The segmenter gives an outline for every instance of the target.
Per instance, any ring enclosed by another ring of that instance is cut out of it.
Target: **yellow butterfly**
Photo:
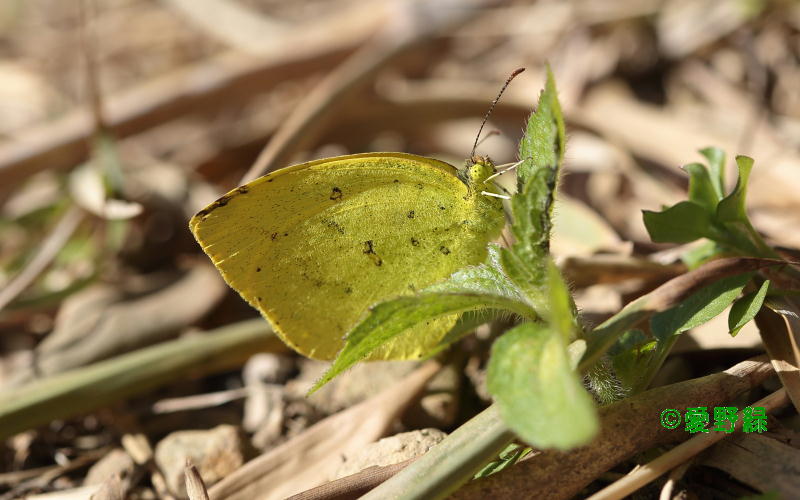
[[[450,276],[455,270],[485,261],[488,242],[498,236],[505,222],[502,203],[490,179],[496,170],[488,159],[477,157],[462,171],[442,161],[404,153],[365,153],[316,160],[278,170],[229,192],[196,214],[190,221],[191,231],[231,287],[264,316],[288,345],[308,357],[331,360],[343,346],[343,337],[365,315],[369,307],[384,300],[413,293]],[[429,354],[458,318],[450,315],[411,329],[371,354],[371,359],[410,359]]]

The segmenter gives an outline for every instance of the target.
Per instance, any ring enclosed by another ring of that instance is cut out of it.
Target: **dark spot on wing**
[[[439,209],[442,210],[446,210],[446,207],[443,205],[439,205]]]
[[[273,182],[274,178],[270,178],[266,181],[269,182]]]
[[[343,194],[340,188],[336,187],[333,187],[332,190],[330,197],[331,200],[338,200],[342,198]]]
[[[304,272],[300,275],[305,279],[312,282],[316,287],[321,287],[324,283],[325,282],[317,278],[313,278],[309,276],[306,272]]]
[[[345,293],[346,294],[351,294],[353,290],[352,289],[351,287],[347,287],[347,289],[346,287],[344,291]]]
[[[411,241],[412,246],[416,246],[415,247],[419,246],[420,242],[415,238],[412,237],[410,241]]]
[[[257,267],[256,270],[256,272],[261,272],[261,268],[259,267]]]
[[[449,248],[445,247],[447,246],[442,245],[439,250],[442,254],[447,255],[451,253]]]
[[[376,266],[382,266],[382,260],[375,252],[372,240],[367,240],[369,241],[364,242],[362,252],[370,257],[373,261]]]
[[[260,302],[263,300],[262,297],[257,297],[257,300]]]
[[[198,215],[204,218],[208,215],[214,210],[218,208],[226,206],[231,199],[238,194],[244,194],[248,192],[249,188],[246,186],[241,186],[233,192],[224,195],[216,200],[203,210],[199,211],[197,215]]]
[[[407,216],[409,219],[413,219],[415,217],[415,213],[414,210],[412,210],[408,212]]]
[[[277,232],[273,232],[271,235],[271,240],[275,240],[278,236],[278,233]]]
[[[364,246],[363,253],[368,254],[372,254],[376,253],[374,251],[373,244],[372,240],[367,240],[369,241],[364,242]]]
[[[344,229],[339,223],[334,220],[327,219],[323,219],[323,223],[329,227],[333,229],[334,229],[341,234],[345,234],[345,230]]]
[[[423,184],[421,183],[417,183],[416,187],[421,190],[423,189]]]
[[[394,179],[393,182],[394,183],[399,183],[399,180],[398,179]]]
[[[286,232],[282,235],[285,237],[288,236],[288,232]]]

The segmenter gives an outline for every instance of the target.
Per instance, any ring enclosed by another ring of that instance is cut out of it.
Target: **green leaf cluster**
[[[738,177],[737,184],[731,192],[725,195],[725,153],[717,148],[707,148],[700,151],[709,164],[692,163],[683,167],[689,176],[688,200],[682,201],[659,212],[643,210],[644,223],[653,242],[687,243],[703,238],[710,240],[715,245],[704,247],[686,259],[694,265],[716,255],[729,254],[769,258],[778,257],[775,253],[763,240],[750,223],[746,211],[746,196],[748,180],[754,163],[753,159],[746,156],[737,156]]]
[[[750,223],[746,210],[747,185],[754,161],[747,156],[737,156],[738,178],[735,187],[725,194],[725,154],[721,149],[709,147],[700,151],[708,164],[692,163],[683,167],[689,176],[688,200],[682,201],[659,212],[643,211],[644,222],[653,242],[687,243],[703,238],[708,239],[706,243],[685,253],[684,260],[692,267],[719,256],[734,255],[775,259],[778,255],[766,244]],[[721,279],[704,287],[675,306],[652,315],[650,322],[650,334],[637,330],[621,333],[609,351],[616,374],[627,388],[634,392],[644,390],[660,367],[680,333],[699,326],[709,321],[731,306],[728,318],[729,330],[733,337],[758,313],[765,299],[770,282],[762,281],[758,288],[737,300],[749,282],[756,277],[752,272]]]

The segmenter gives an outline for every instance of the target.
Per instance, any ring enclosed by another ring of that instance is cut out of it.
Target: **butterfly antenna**
[[[496,97],[493,101],[488,111],[484,117],[475,140],[470,156],[472,158],[478,145],[482,130],[485,124],[503,93],[513,79],[525,70],[525,68],[518,68],[512,72]]]
[[[495,135],[499,135],[502,133],[498,130],[492,130],[488,132],[486,136],[485,136],[477,142],[476,146],[480,146],[482,144],[487,140],[493,136]]]

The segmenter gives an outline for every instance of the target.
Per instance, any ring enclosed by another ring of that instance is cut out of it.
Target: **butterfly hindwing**
[[[401,153],[373,153],[324,159],[277,171],[229,193],[200,213],[191,222],[193,233],[231,286],[270,321],[283,339],[302,354],[319,359],[332,359],[342,346],[342,339],[372,305],[383,300],[412,293],[445,278],[458,269],[484,260],[487,241],[502,227],[502,210],[477,210],[467,185],[457,177],[455,168],[443,162]],[[456,319],[444,318],[429,326],[408,332],[371,356],[375,359],[403,359],[419,357],[437,343]]]

